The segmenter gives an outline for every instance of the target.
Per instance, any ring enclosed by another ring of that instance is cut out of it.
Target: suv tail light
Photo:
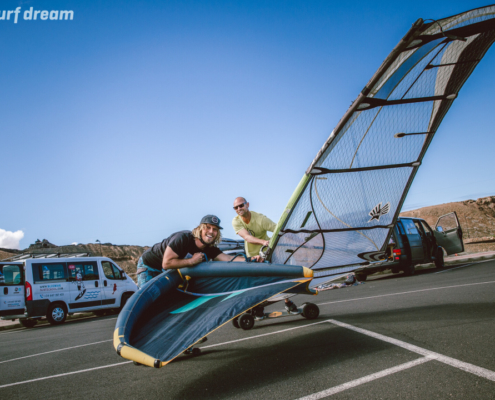
[[[401,254],[401,249],[394,249],[393,251],[395,260],[400,260],[400,257],[399,257],[402,253]]]
[[[28,301],[32,301],[33,299],[32,291],[32,287],[28,281],[26,281],[25,284],[25,290],[26,300]]]

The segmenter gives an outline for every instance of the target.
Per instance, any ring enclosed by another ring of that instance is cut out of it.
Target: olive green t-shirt
[[[273,232],[276,228],[276,224],[263,214],[262,214],[251,211],[251,220],[247,225],[238,214],[232,221],[232,225],[236,234],[243,229],[245,229],[253,236],[259,239],[266,240],[270,239],[267,234],[267,231]],[[258,255],[262,245],[249,243],[245,240],[245,250],[248,257],[252,257]]]

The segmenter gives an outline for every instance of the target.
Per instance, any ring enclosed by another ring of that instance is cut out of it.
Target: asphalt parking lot
[[[393,275],[374,278],[362,285],[349,288],[326,291],[315,297],[299,296],[295,298],[296,303],[311,301],[320,305],[321,314],[317,320],[311,321],[295,316],[257,322],[251,331],[241,331],[229,324],[211,334],[199,357],[183,356],[161,369],[138,367],[116,355],[111,342],[116,316],[76,320],[57,327],[41,326],[30,329],[16,329],[0,332],[0,392],[3,398],[135,398],[170,398],[299,399],[303,398],[372,399],[410,398],[495,399],[495,261],[484,261],[451,267],[442,271],[424,270],[411,277]],[[282,308],[279,302],[272,309]]]

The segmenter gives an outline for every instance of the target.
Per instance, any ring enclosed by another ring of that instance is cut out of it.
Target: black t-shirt
[[[209,246],[204,249],[200,249],[196,246],[194,237],[191,231],[180,231],[163,240],[162,242],[156,244],[142,254],[142,258],[144,264],[150,267],[161,271],[163,258],[166,248],[169,247],[179,256],[179,259],[184,259],[188,254],[192,255],[196,253],[205,253],[209,260],[213,260],[222,252],[217,246]]]

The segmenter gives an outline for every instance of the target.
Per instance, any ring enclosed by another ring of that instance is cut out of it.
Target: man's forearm
[[[169,269],[176,269],[193,266],[192,260],[191,258],[187,259],[177,259],[173,258],[175,259],[164,260],[162,264],[162,267],[164,270]]]
[[[261,245],[265,245],[264,244],[266,240],[256,238],[256,237],[249,235],[245,240],[249,243]]]

